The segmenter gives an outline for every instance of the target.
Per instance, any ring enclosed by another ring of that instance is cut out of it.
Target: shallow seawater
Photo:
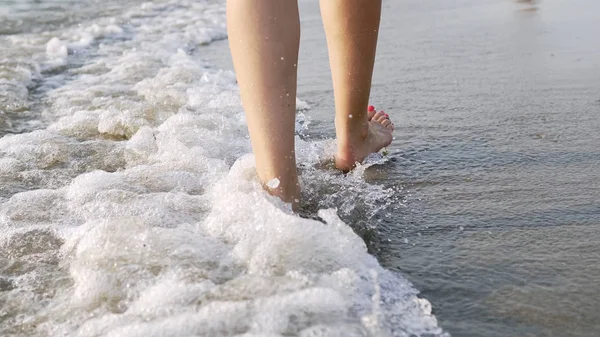
[[[595,14],[600,8],[597,2],[586,0],[564,2],[542,1],[391,1],[385,3],[371,103],[389,113],[398,126],[389,161],[368,171],[367,179],[385,187],[402,187],[394,196],[403,201],[397,209],[384,209],[375,216],[376,232],[368,238],[375,255],[386,268],[401,271],[429,300],[440,325],[454,336],[597,336],[600,332],[600,209],[600,46],[597,39],[600,23]],[[300,62],[301,95],[312,107],[312,138],[332,137],[333,104],[324,41],[316,4],[307,3],[303,46],[306,50]]]
[[[600,193],[600,46],[596,41],[598,4],[585,0],[562,3],[526,1],[385,1],[372,104],[389,112],[399,127],[388,157],[376,159],[348,177],[322,167],[333,154],[333,103],[325,45],[316,2],[302,1],[303,26],[297,130],[307,219],[294,216],[282,205],[262,193],[253,174],[253,161],[226,42],[223,1],[12,1],[0,9],[0,311],[0,336],[437,336],[446,331],[453,336],[597,336],[599,327]]]
[[[309,139],[310,105],[299,99],[297,152],[300,158],[306,197],[306,217],[295,216],[288,207],[263,191],[254,173],[254,164],[234,72],[209,60],[219,57],[209,44],[226,39],[224,1],[167,0],[150,2],[84,1],[9,2],[0,13],[0,311],[0,336],[444,336],[427,300],[418,297],[418,290],[400,273],[383,268],[357,233],[374,233],[376,216],[381,210],[395,206],[394,188],[368,182],[366,168],[387,160],[380,157],[348,176],[323,168],[335,145],[332,138]],[[343,222],[350,217],[357,217],[361,222]]]

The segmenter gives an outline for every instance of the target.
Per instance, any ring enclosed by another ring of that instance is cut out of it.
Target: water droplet
[[[352,113],[351,115],[350,113],[349,118],[352,119],[353,117]]]
[[[271,188],[269,189],[274,189],[278,187],[280,184],[280,180],[277,178],[273,178],[267,183],[267,187]]]

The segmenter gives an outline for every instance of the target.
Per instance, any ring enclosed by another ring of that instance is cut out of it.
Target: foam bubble
[[[171,0],[140,5],[112,18],[102,18],[54,32],[41,56],[59,59],[69,58],[69,49],[78,50],[80,66],[46,77],[40,85],[49,102],[44,116],[49,121],[47,129],[0,138],[0,251],[16,260],[0,280],[7,319],[0,322],[2,332],[17,328],[22,335],[123,336],[382,336],[442,335],[429,305],[403,277],[383,269],[368,251],[364,242],[339,216],[359,216],[365,221],[390,200],[391,190],[364,182],[364,168],[383,159],[374,159],[347,177],[321,169],[319,164],[333,156],[336,142],[296,140],[304,190],[318,208],[320,221],[298,217],[288,206],[265,192],[258,180],[234,73],[213,68],[202,60],[202,44],[226,37],[224,4],[214,1]],[[299,133],[310,125],[309,113],[298,113]],[[22,84],[37,77],[24,73]],[[311,108],[298,100],[299,111]]]
[[[68,52],[67,45],[58,38],[54,37],[48,41],[46,45],[46,54],[50,59],[59,60],[63,62],[68,56]]]

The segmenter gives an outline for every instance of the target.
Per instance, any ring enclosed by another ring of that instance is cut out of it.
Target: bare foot
[[[378,152],[383,148],[387,146],[391,143],[393,137],[394,125],[390,120],[388,115],[382,111],[377,112],[374,108],[369,107],[368,116],[368,129],[365,136],[358,135],[353,140],[347,140],[346,144],[342,144],[338,139],[338,152],[335,159],[336,167],[344,171],[348,171],[354,168],[357,163],[361,163],[369,154]]]

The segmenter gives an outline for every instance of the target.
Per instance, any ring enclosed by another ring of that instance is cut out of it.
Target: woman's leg
[[[320,0],[321,9],[327,40],[335,97],[336,119],[336,131],[338,142],[338,151],[336,157],[336,166],[343,170],[349,170],[359,163],[370,153],[377,152],[382,148],[390,144],[392,140],[393,125],[382,111],[373,116],[368,114],[367,109],[369,98],[376,51],[381,11],[381,0]]]
[[[230,48],[245,110],[254,154],[256,158],[257,174],[266,189],[286,202],[294,202],[299,196],[299,190],[294,147],[297,73],[297,67],[300,33],[298,5],[296,0],[227,0],[227,22]]]

